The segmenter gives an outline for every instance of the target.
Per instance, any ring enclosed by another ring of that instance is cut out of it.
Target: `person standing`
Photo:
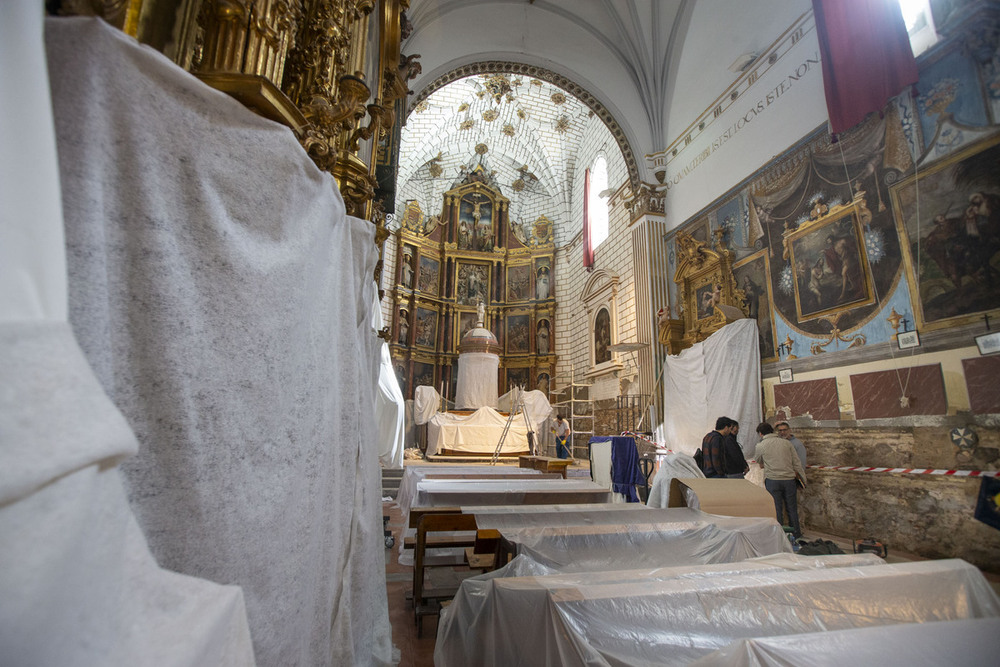
[[[701,446],[703,461],[702,470],[707,478],[720,478],[726,476],[726,456],[725,439],[730,434],[734,421],[727,417],[723,416],[716,419],[715,429],[704,436]]]
[[[803,443],[793,435],[787,422],[782,421],[777,423],[775,427],[777,435],[789,441],[795,450],[800,460],[803,469],[807,467],[806,454],[806,450]]]
[[[734,420],[730,420],[730,430],[728,435],[724,439],[724,453],[725,477],[733,479],[743,479],[749,470],[743,451],[737,440],[737,436],[739,432],[739,424]]]
[[[797,479],[804,487],[806,482],[804,469],[799,458],[790,442],[775,434],[772,426],[765,422],[759,425],[756,430],[760,440],[757,445],[755,459],[764,467],[765,487],[774,500],[776,516],[779,524],[785,525],[783,519],[786,509],[795,539],[802,536],[797,507]]]
[[[560,413],[556,418],[555,432],[557,448],[557,458],[562,459],[571,458],[568,443],[568,439],[572,432],[568,423]]]

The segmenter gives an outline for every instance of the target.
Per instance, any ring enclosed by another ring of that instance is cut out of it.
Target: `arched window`
[[[590,239],[591,249],[596,249],[608,236],[609,231],[608,208],[608,174],[607,161],[603,155],[599,155],[594,161],[590,170],[590,185],[588,195],[588,207],[590,231]]]

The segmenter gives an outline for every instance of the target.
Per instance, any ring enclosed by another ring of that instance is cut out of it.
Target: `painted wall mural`
[[[904,241],[904,256],[918,328],[939,328],[1000,305],[1000,188],[1000,134],[936,164],[899,184],[892,192],[898,232]]]
[[[992,103],[995,89],[1000,92],[1000,67],[955,43],[923,64],[916,99],[904,93],[881,116],[873,115],[833,143],[823,127],[678,228],[713,247],[720,241],[735,254],[734,277],[744,296],[743,311],[758,322],[762,360],[817,354],[893,340],[894,333],[967,324],[1000,307],[1000,117],[1000,107]],[[693,302],[700,313],[710,311],[711,285],[702,285]],[[674,240],[666,238],[670,256],[664,258],[672,274],[676,264]],[[672,315],[678,318],[680,297],[673,284],[670,294]]]

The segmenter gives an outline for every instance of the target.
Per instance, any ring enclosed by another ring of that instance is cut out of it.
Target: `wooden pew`
[[[458,588],[441,589],[432,591],[425,590],[425,570],[437,567],[452,567],[465,565],[464,556],[434,556],[427,551],[443,547],[475,547],[476,536],[451,536],[447,544],[436,538],[435,533],[468,532],[477,530],[475,515],[458,513],[426,513],[420,518],[417,529],[414,558],[413,585],[413,601],[418,637],[422,635],[422,617],[439,613],[439,600],[453,598]]]

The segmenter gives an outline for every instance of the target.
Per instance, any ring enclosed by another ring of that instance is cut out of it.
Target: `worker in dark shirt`
[[[715,429],[704,436],[701,447],[703,459],[703,472],[707,478],[720,477],[726,477],[725,444],[725,439],[731,432],[734,421],[728,417],[722,416],[716,419]]]
[[[728,478],[739,479],[743,479],[749,470],[743,451],[737,440],[737,436],[739,432],[739,423],[731,419],[730,432],[724,439],[724,476]]]

